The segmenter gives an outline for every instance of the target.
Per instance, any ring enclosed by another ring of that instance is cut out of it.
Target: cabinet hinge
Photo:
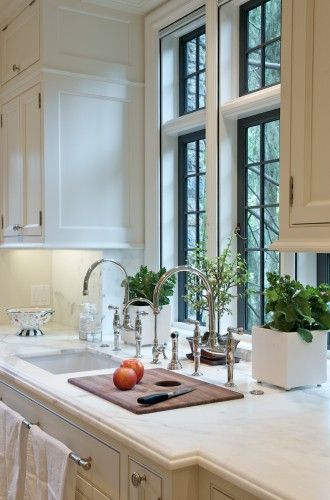
[[[8,27],[8,25],[7,25],[1,29],[3,30],[1,31],[5,31]]]
[[[32,6],[34,4],[36,0],[32,0],[29,4],[29,6]]]
[[[39,214],[39,225],[41,228],[42,225],[42,221],[43,223],[42,218],[42,212],[40,209]]]
[[[38,104],[40,110],[41,108],[41,94],[39,91],[38,98]]]
[[[294,196],[294,183],[292,175],[290,178],[289,199],[290,206],[293,206]]]
[[[4,218],[2,214],[1,219],[1,228],[4,229]]]

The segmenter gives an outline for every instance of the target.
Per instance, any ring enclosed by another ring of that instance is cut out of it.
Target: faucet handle
[[[108,304],[108,309],[111,310],[119,311],[119,306],[109,305]]]
[[[137,317],[144,316],[148,315],[149,313],[145,311],[137,311],[136,314]]]
[[[244,334],[244,328],[240,327],[236,328],[230,326],[227,328],[228,334],[229,336],[235,333],[235,334],[242,335]]]

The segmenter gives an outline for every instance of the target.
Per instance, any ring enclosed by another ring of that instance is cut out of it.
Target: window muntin
[[[242,95],[246,93],[253,92],[262,88],[274,85],[280,82],[280,69],[281,63],[280,59],[281,45],[281,0],[252,0],[240,6],[240,94]]]
[[[205,25],[181,37],[179,41],[179,65],[180,69],[179,80],[179,114],[182,115],[204,108],[206,104],[206,44]]]
[[[179,137],[178,148],[179,155],[178,168],[178,219],[179,223],[178,232],[178,259],[179,265],[190,263],[190,257],[196,246],[205,244],[206,238],[206,151],[205,130],[185,135]],[[180,273],[178,278],[179,298],[179,321],[183,321],[189,318],[194,319],[202,320],[201,314],[195,312],[187,303],[183,301],[182,296],[186,294],[185,287],[187,278],[186,273]]]
[[[239,322],[244,325],[245,329],[250,331],[253,325],[258,325],[265,323],[264,301],[263,292],[267,285],[266,273],[269,271],[280,272],[280,266],[279,252],[268,251],[269,244],[278,238],[279,232],[279,110],[267,113],[238,121],[238,151],[239,155],[238,170],[238,221],[241,228],[241,233],[246,239],[238,238],[239,250],[246,260],[250,279],[247,286],[249,293],[245,299],[240,300],[239,307]]]

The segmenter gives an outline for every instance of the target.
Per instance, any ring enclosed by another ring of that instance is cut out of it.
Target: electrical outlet
[[[50,286],[48,285],[32,285],[31,288],[31,306],[49,306],[50,304]]]

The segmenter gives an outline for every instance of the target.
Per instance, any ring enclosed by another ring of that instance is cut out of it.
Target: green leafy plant
[[[270,314],[270,319],[265,325],[265,327],[276,330],[287,332],[297,332],[307,342],[312,342],[313,339],[312,330],[325,330],[330,328],[330,286],[325,284],[317,287],[305,286],[299,282],[292,279],[288,275],[282,276],[272,272],[267,272],[267,278],[270,286],[264,292],[266,300],[266,314]]]
[[[232,242],[234,235],[228,241],[227,245],[220,255],[214,258],[209,258],[206,254],[205,245],[198,245],[195,250],[191,252],[191,256],[189,259],[189,264],[204,272],[210,284],[214,296],[215,306],[215,310],[220,317],[226,312],[231,314],[230,304],[233,299],[243,295],[243,291],[241,293],[237,290],[244,290],[245,286],[248,281],[249,275],[247,271],[245,260],[239,254],[233,253],[231,249]],[[187,279],[186,291],[186,295],[183,297],[185,301],[190,303],[192,308],[197,312],[206,311],[208,307],[204,285],[197,276],[189,275]]]
[[[128,278],[130,294],[129,295],[129,299],[138,298],[146,298],[152,302],[154,290],[157,283],[161,277],[166,272],[166,268],[162,268],[157,272],[152,271],[147,268],[147,266],[141,265],[139,269],[134,276],[129,276]],[[170,300],[169,299],[173,294],[176,281],[175,276],[171,276],[163,285],[160,292],[159,301],[159,305],[162,306],[169,304]],[[137,303],[135,305],[147,305],[147,303]]]

